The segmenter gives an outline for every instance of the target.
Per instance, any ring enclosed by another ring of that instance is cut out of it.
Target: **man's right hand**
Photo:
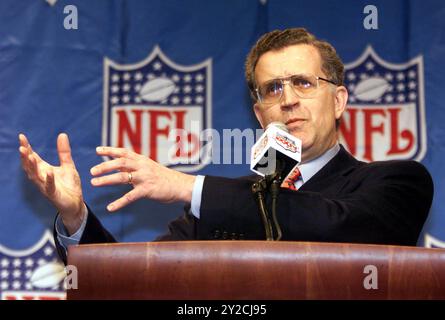
[[[57,139],[57,148],[60,161],[60,166],[52,166],[43,160],[37,153],[33,151],[25,135],[20,133],[19,138],[20,145],[19,149],[21,157],[22,166],[28,177],[38,188],[43,195],[56,207],[60,214],[63,222],[70,235],[76,232],[79,228],[84,218],[84,214],[87,210],[83,200],[80,177],[71,156],[71,150],[67,134],[61,133]]]

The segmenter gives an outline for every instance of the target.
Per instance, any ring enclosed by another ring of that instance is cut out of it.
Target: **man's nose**
[[[290,83],[285,83],[283,87],[283,91],[280,103],[281,108],[287,108],[292,107],[299,104],[300,97],[296,94],[289,84]]]

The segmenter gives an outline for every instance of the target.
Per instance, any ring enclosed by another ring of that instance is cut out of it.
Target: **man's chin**
[[[296,138],[302,141],[302,146],[304,146],[308,144],[306,141],[307,141],[307,139],[304,134],[305,133],[300,130],[290,130],[289,133]]]
[[[314,152],[313,147],[313,143],[311,143],[307,141],[301,139],[302,141],[302,162],[305,162],[311,159],[307,159],[308,157],[312,158],[313,157],[312,153]]]

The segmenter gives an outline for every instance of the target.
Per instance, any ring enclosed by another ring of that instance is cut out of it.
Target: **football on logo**
[[[388,91],[389,87],[389,84],[387,80],[381,77],[370,77],[359,82],[353,91],[354,95],[359,99],[363,101],[373,101],[378,99],[382,97],[384,93]]]
[[[171,79],[165,78],[155,78],[155,79],[147,81],[142,87],[139,92],[140,97],[144,100],[150,102],[159,102],[164,100],[171,95],[174,91],[176,87],[175,83]]]
[[[30,278],[30,282],[32,286],[41,289],[50,289],[58,285],[62,281],[63,281],[66,275],[64,268],[60,263],[50,262],[39,267],[33,272]]]

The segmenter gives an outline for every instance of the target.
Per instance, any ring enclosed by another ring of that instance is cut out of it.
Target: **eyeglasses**
[[[295,94],[301,98],[312,98],[317,95],[317,91],[320,85],[318,80],[322,80],[332,84],[337,85],[335,82],[324,78],[309,74],[296,74],[288,77],[273,79],[266,82],[255,89],[259,101],[263,104],[274,104],[279,102],[282,98],[285,84],[289,84]]]

